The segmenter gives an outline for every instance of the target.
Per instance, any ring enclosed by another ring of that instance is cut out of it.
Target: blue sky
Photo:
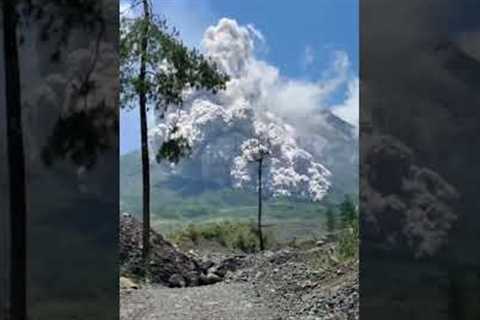
[[[339,50],[347,54],[350,62],[350,72],[353,77],[358,77],[358,0],[334,0],[302,1],[300,5],[292,1],[276,1],[272,0],[256,1],[251,0],[237,1],[213,0],[169,0],[155,1],[155,13],[164,15],[170,23],[179,30],[181,39],[189,46],[200,47],[203,34],[207,27],[217,24],[220,18],[227,17],[234,19],[241,25],[252,25],[261,32],[265,40],[264,44],[257,50],[256,55],[258,59],[264,60],[278,69],[282,77],[310,81],[316,81],[322,78],[332,62],[335,52]],[[120,124],[121,136],[121,155],[139,148],[139,136],[138,109],[127,112],[122,111]],[[341,103],[348,91],[348,87],[346,83],[330,97],[332,104]]]

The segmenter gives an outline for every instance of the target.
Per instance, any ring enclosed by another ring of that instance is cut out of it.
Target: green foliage
[[[220,72],[217,65],[194,49],[187,48],[178,37],[178,32],[169,28],[166,21],[154,15],[131,18],[123,17],[121,21],[120,38],[120,76],[122,107],[131,107],[135,105],[137,97],[141,92],[147,96],[147,105],[157,108],[165,108],[170,105],[179,105],[183,103],[182,95],[185,89],[190,88],[197,89],[205,89],[216,93],[219,89],[224,89],[229,77]],[[139,76],[140,60],[143,56],[146,66],[146,75],[144,80]],[[141,45],[146,31],[147,52],[142,52]]]
[[[207,240],[214,241],[227,248],[240,250],[244,252],[253,252],[259,249],[259,241],[256,227],[251,223],[243,223],[222,222],[218,223],[211,223],[198,225],[190,224],[182,230],[173,233],[168,237],[178,244],[182,244],[190,241],[197,245],[202,239]],[[273,243],[272,237],[264,235],[264,240],[265,244],[270,245]]]
[[[350,226],[342,231],[339,238],[338,245],[338,253],[340,258],[345,259],[350,259],[358,257],[359,253],[359,247],[360,241],[359,236],[359,228],[358,221],[353,221]]]
[[[156,160],[160,163],[164,159],[172,163],[179,163],[180,159],[189,155],[191,151],[191,148],[186,138],[182,137],[176,137],[166,140],[162,145],[158,151],[156,156]],[[174,129],[172,133],[175,133],[177,129]]]
[[[358,257],[359,243],[359,219],[358,210],[355,204],[350,196],[345,196],[344,200],[339,206],[342,223],[343,228],[339,236],[338,241],[338,253],[340,258],[347,259]]]
[[[356,208],[355,204],[350,196],[346,195],[343,201],[340,205],[339,207],[342,224],[343,227],[349,227],[354,223],[357,221],[358,217],[357,206]]]

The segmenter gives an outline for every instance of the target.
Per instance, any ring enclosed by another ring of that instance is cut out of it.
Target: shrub
[[[348,225],[340,234],[338,242],[338,254],[340,258],[345,259],[349,259],[358,257],[359,253],[359,243],[360,245],[359,236],[359,230],[358,221],[354,221]]]

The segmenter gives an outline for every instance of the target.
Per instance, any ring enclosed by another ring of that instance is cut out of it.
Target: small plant
[[[313,268],[321,270],[335,270],[340,265],[353,260],[358,259],[359,255],[360,234],[359,233],[359,216],[357,207],[354,204],[350,197],[346,197],[339,207],[339,211],[340,221],[337,222],[334,211],[330,208],[325,212],[327,220],[326,222],[327,232],[333,237],[329,238],[332,242],[321,250],[315,253],[312,259]]]
[[[196,244],[200,238],[200,233],[198,229],[193,225],[188,225],[184,232],[183,237],[190,240],[194,243]]]
[[[346,260],[358,257],[359,253],[359,230],[358,221],[354,221],[346,228],[340,233],[338,244],[338,249],[337,249],[339,257]]]

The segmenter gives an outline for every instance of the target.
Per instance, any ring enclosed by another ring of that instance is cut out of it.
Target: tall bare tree
[[[138,90],[141,133],[142,166],[143,196],[143,257],[146,276],[148,273],[149,260],[150,252],[150,177],[149,154],[148,144],[147,111],[147,92],[144,90]],[[151,20],[149,4],[147,0],[142,0],[144,19],[143,28],[141,38],[140,60],[139,83],[145,83],[146,79],[146,72],[148,44],[148,37]]]
[[[272,152],[272,147],[270,139],[262,135],[256,135],[255,138],[246,141],[242,146],[242,153],[249,162],[253,162],[257,163],[257,171],[258,199],[258,212],[257,223],[259,242],[261,252],[265,249],[263,233],[262,226],[262,201],[263,197],[262,188],[263,183],[262,179],[264,162],[267,158],[271,156]]]

